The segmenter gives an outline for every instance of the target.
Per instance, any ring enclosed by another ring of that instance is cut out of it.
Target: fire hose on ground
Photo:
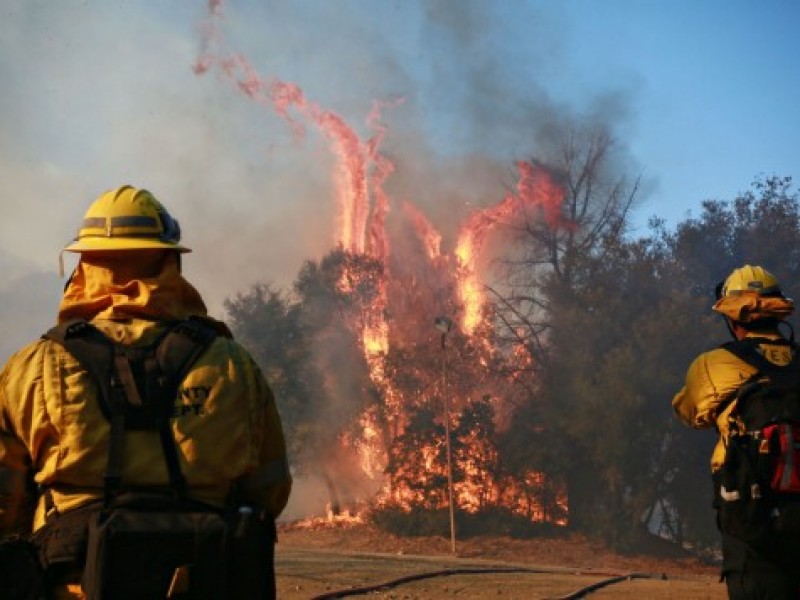
[[[378,584],[329,592],[315,596],[310,600],[331,600],[351,596],[362,595],[393,588],[406,583],[437,577],[468,574],[528,573],[543,574],[601,575],[609,575],[607,578],[581,588],[564,596],[552,597],[544,600],[578,600],[586,595],[606,586],[634,579],[656,579],[667,580],[666,574],[638,573],[617,574],[582,571],[572,571],[516,567],[500,567],[496,568],[457,568],[418,573],[402,577]]]

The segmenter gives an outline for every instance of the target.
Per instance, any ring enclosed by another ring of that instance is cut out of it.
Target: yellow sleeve
[[[719,413],[727,407],[727,401],[748,377],[754,373],[755,369],[724,349],[716,349],[702,354],[695,359],[688,369],[684,386],[673,398],[672,405],[678,418],[686,425],[700,429],[715,427]]]
[[[261,440],[258,451],[258,465],[256,469],[239,480],[240,499],[245,503],[251,503],[263,509],[274,518],[277,518],[286,506],[291,491],[292,483],[282,425],[272,391],[255,362],[250,359],[249,364],[252,369],[253,389],[257,395],[256,401],[261,408],[258,426],[261,431]]]
[[[31,345],[14,355],[8,362],[0,375],[0,535],[12,533],[26,533],[31,531],[33,509],[35,500],[29,495],[29,488],[32,472],[32,463],[28,449],[24,442],[27,433],[21,429],[29,419],[36,378],[31,372],[36,363],[36,345]]]

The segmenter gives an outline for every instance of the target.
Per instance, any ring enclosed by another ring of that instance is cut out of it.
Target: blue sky
[[[373,100],[401,97],[406,101],[383,114],[389,130],[385,147],[398,167],[389,184],[396,199],[417,202],[444,232],[470,208],[496,203],[513,180],[513,161],[543,152],[539,134],[547,123],[594,116],[605,121],[617,137],[624,167],[646,182],[632,223],[643,234],[648,216],[661,215],[672,227],[709,198],[731,199],[761,173],[800,177],[797,141],[800,137],[800,1],[512,0],[228,0],[220,29],[227,51],[245,54],[261,75],[298,83],[312,101],[338,112],[361,134]],[[207,14],[205,0],[61,0],[0,0],[0,190],[5,214],[0,226],[0,262],[7,277],[0,287],[4,300],[0,329],[11,341],[37,335],[52,318],[62,282],[55,274],[59,249],[73,234],[85,207],[98,193],[126,182],[150,188],[182,222],[188,244],[198,251],[186,259],[186,270],[219,314],[224,299],[258,281],[289,282],[303,259],[319,257],[332,246],[331,159],[327,145],[311,130],[301,142],[272,110],[249,101],[215,70],[199,78],[190,70],[200,50],[200,27]],[[22,323],[15,312],[23,306],[29,320]]]
[[[745,188],[760,173],[798,176],[799,159],[795,147],[800,135],[800,43],[800,3],[794,1],[738,2],[567,2],[573,45],[568,51],[576,67],[574,75],[587,78],[589,86],[601,86],[608,65],[612,80],[637,82],[631,150],[647,172],[658,179],[658,186],[640,212],[650,211],[669,218],[672,225],[684,218],[687,210],[697,216],[701,199],[712,197],[729,198]],[[591,19],[580,15],[589,5],[595,5]]]

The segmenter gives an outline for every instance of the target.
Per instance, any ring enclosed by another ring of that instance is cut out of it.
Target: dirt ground
[[[726,599],[724,584],[718,584],[718,568],[687,558],[674,559],[616,555],[599,545],[578,537],[525,540],[491,537],[457,540],[455,557],[451,552],[449,539],[430,537],[402,538],[381,532],[365,524],[320,523],[280,526],[276,557],[278,598],[289,600],[314,600],[368,595],[372,598],[420,600],[453,597],[480,600],[491,598],[561,599],[579,597],[574,594],[596,584],[592,598],[715,600]]]

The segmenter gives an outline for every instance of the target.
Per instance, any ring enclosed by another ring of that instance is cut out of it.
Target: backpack
[[[731,425],[723,465],[713,476],[715,490],[714,505],[718,511],[718,523],[722,532],[750,543],[774,539],[775,535],[800,541],[800,349],[790,341],[748,338],[740,341],[729,342],[720,346],[758,370],[737,391],[729,401],[737,401],[731,413]],[[792,359],[785,367],[774,364],[763,356],[758,343],[792,345]],[[736,422],[736,416],[744,425],[743,429]]]
[[[53,517],[35,536],[41,560],[51,583],[79,568],[83,570],[83,586],[87,599],[164,598],[170,593],[183,592],[187,598],[261,598],[273,596],[274,576],[270,570],[274,540],[274,521],[253,519],[251,513],[234,506],[221,510],[189,499],[170,422],[180,384],[196,360],[219,334],[231,335],[208,319],[194,317],[170,324],[159,338],[145,348],[116,344],[90,323],[80,320],[59,325],[42,336],[60,344],[82,364],[97,385],[100,408],[110,424],[109,450],[103,485],[103,500]],[[170,481],[168,490],[134,488],[122,481],[123,448],[126,431],[154,431],[161,446]],[[246,562],[262,559],[264,567],[257,573],[244,573],[236,567]],[[48,514],[55,511],[47,490],[43,490]]]

